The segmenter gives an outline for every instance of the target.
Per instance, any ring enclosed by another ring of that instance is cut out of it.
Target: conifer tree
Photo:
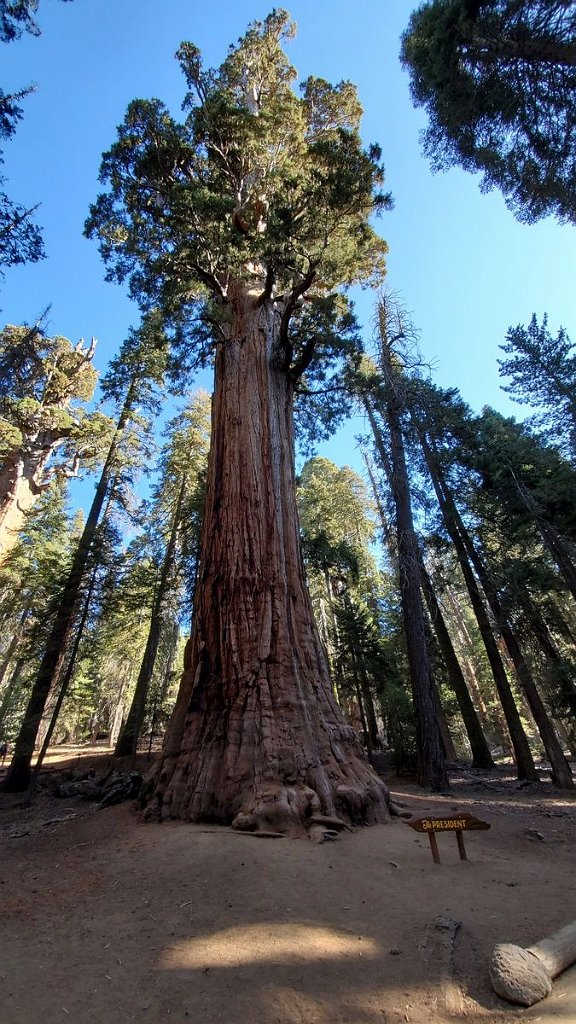
[[[105,503],[113,490],[118,488],[124,461],[124,445],[129,442],[128,466],[133,458],[134,424],[142,425],[144,413],[154,407],[157,400],[155,389],[163,380],[166,367],[166,338],[161,318],[153,310],[138,330],[131,332],[117,359],[112,362],[108,375],[103,381],[103,393],[120,404],[119,416],[84,528],[59,595],[55,617],[33,687],[4,785],[7,791],[22,791],[28,787],[30,780],[30,767],[39,728],[49,695],[56,685],[64,663],[68,646],[82,597],[82,585],[96,537],[98,525]]]
[[[576,88],[576,11],[569,0],[429,0],[415,10],[402,40],[402,61],[410,72],[413,102],[426,107],[430,123],[424,134],[424,149],[436,170],[457,164],[470,171],[483,173],[482,188],[500,188],[508,205],[520,220],[530,222],[552,213],[562,221],[576,222],[576,110],[573,99]]]
[[[170,596],[179,590],[185,530],[193,525],[189,522],[190,504],[203,480],[208,449],[210,418],[209,396],[205,392],[196,394],[186,411],[169,425],[169,441],[163,452],[162,472],[149,518],[158,545],[159,535],[165,534],[160,555],[147,641],[132,701],[127,718],[116,743],[115,754],[119,757],[135,754],[144,716],[146,702],[153,675]],[[164,530],[158,519],[165,521]]]
[[[351,723],[359,715],[365,744],[369,752],[379,745],[375,705],[375,671],[383,672],[383,660],[375,655],[381,639],[378,613],[382,579],[369,546],[375,535],[374,510],[363,479],[349,467],[338,467],[327,459],[314,457],[304,465],[298,481],[298,501],[302,528],[303,548],[312,600],[321,635],[327,649],[339,701]],[[385,685],[385,679],[378,679],[379,689]]]
[[[215,385],[205,521],[195,602],[194,632],[186,653],[181,689],[148,800],[149,815],[223,821],[247,829],[301,830],[315,813],[338,814],[358,822],[387,818],[386,789],[371,771],[334,701],[326,660],[315,628],[301,560],[295,493],[292,414],[295,386],[314,361],[328,374],[336,359],[339,326],[348,311],[337,290],[357,282],[377,280],[383,273],[385,246],[370,226],[369,216],[385,206],[379,148],[362,149],[359,132],[361,110],[353,85],[308,78],[299,98],[291,88],[296,74],[280,46],[295,30],[286,13],[279,10],[251,26],[218,69],[204,71],[197,48],[185,42],[178,53],[188,86],[185,122],[177,123],[159,100],[132,102],[113,148],[104,157],[101,180],[109,187],[92,209],[87,233],[98,236],[111,278],[130,278],[132,292],[140,301],[157,303],[174,316],[199,307],[215,344]]]
[[[17,327],[9,325],[0,334],[0,382],[3,396],[0,403],[0,564],[14,545],[29,513],[38,497],[50,484],[52,478],[77,475],[80,465],[94,465],[109,441],[110,420],[99,412],[88,413],[83,404],[92,398],[97,378],[92,362],[96,342],[85,348],[82,339],[75,347],[64,337],[47,338],[38,328]],[[57,453],[59,462],[50,464]]]
[[[44,256],[43,244],[40,229],[30,220],[37,207],[27,208],[13,201],[3,189],[5,179],[0,174],[0,278],[3,273],[3,268],[27,262],[36,262]],[[7,43],[19,38],[24,31],[37,35],[41,34],[35,18],[39,0],[0,0],[0,42]],[[0,86],[0,140],[8,139],[13,135],[23,113],[19,102],[33,91],[33,87],[24,88],[14,93],[6,94]],[[4,161],[0,149],[0,165]]]
[[[534,314],[528,327],[520,325],[508,330],[505,344],[501,347],[507,358],[499,360],[501,376],[509,380],[502,388],[519,404],[529,406],[536,412],[531,423],[541,430],[545,439],[557,446],[564,455],[576,463],[576,350],[565,329],[561,327],[555,336],[550,332],[546,314],[540,324]]]
[[[55,600],[59,590],[62,572],[69,566],[72,546],[77,542],[77,536],[66,512],[65,492],[54,480],[51,485],[40,497],[33,516],[28,519],[17,543],[0,568],[0,616],[2,639],[0,646],[0,733],[13,737],[22,711],[31,677],[35,670],[53,618]]]
[[[421,590],[420,550],[414,524],[411,495],[402,425],[405,408],[400,357],[397,350],[406,341],[412,329],[399,305],[387,296],[381,294],[377,306],[377,342],[379,351],[378,372],[372,379],[373,394],[387,423],[390,441],[390,485],[394,502],[398,565],[402,608],[415,719],[419,783],[437,791],[446,789],[449,783],[440,732],[440,706],[432,669]],[[367,412],[373,408],[367,399]],[[366,395],[365,385],[360,386]]]

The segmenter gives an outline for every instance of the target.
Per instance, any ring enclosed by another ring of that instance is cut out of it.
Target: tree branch
[[[290,370],[290,365],[292,358],[292,347],[289,340],[288,332],[290,320],[299,300],[310,287],[316,275],[316,269],[314,264],[311,264],[309,270],[293,288],[286,302],[280,325],[280,341],[286,356],[284,368],[286,371]],[[290,374],[293,380],[297,379],[292,370]],[[312,360],[313,348],[310,357],[306,365]]]

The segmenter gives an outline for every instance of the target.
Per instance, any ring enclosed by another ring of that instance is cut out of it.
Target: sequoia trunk
[[[236,283],[230,290],[225,342],[218,347],[206,504],[193,633],[187,647],[181,687],[160,760],[149,788],[148,815],[230,823],[239,828],[299,832],[315,814],[337,815],[350,821],[369,823],[388,819],[387,790],[368,764],[353,730],[344,723],[333,695],[326,657],[315,626],[301,558],[295,491],[292,412],[293,386],[283,367],[285,355],[279,343],[280,315],[272,301],[261,302],[247,286]]]
[[[15,454],[7,456],[0,472],[0,564],[2,564],[18,541],[19,534],[24,527],[28,515],[42,490],[42,481],[46,467],[54,448],[54,442],[50,438],[43,443],[38,439],[36,448],[31,443]]]

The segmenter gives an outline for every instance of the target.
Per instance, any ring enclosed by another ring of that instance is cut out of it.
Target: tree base
[[[233,803],[238,810],[226,810],[221,800],[208,803],[204,800],[200,810],[196,800],[188,799],[184,804],[172,800],[166,805],[156,786],[156,781],[153,777],[143,789],[144,820],[157,822],[178,818],[185,821],[218,823],[245,832],[275,833],[290,836],[305,836],[322,815],[341,822],[341,827],[370,825],[390,822],[390,793],[381,779],[375,775],[362,783],[335,785],[331,801],[323,803],[318,793],[308,786],[300,785],[267,784],[256,793],[246,793],[243,797],[237,795]]]
[[[18,756],[14,755],[5,778],[0,788],[4,792],[13,793],[26,792],[30,784],[32,774],[31,769],[30,758],[23,756]]]

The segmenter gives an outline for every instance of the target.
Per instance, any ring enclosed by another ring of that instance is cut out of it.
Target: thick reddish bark
[[[284,356],[279,344],[279,314],[272,301],[259,303],[257,295],[238,283],[229,295],[227,339],[218,349],[206,505],[193,634],[187,648],[180,691],[159,764],[149,785],[148,816],[218,821],[251,830],[302,831],[314,814],[335,815],[356,823],[370,823],[388,820],[387,789],[370,767],[351,728],[344,723],[332,692],[326,657],[315,626],[300,550],[293,451],[292,384],[282,368]]]
[[[30,451],[22,449],[6,458],[0,470],[0,565],[4,562],[7,556],[17,543],[19,534],[24,526],[28,515],[42,490],[42,482],[47,464],[52,454],[56,444],[49,432],[45,432],[47,438],[44,443],[38,440],[37,449],[30,445]]]

